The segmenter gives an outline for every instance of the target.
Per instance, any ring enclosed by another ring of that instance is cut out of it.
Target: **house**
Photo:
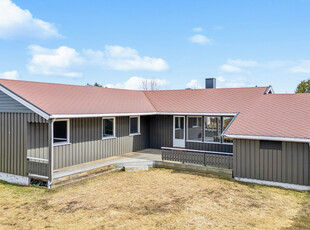
[[[151,148],[173,147],[179,150],[211,151],[215,154],[230,153],[233,157],[233,175],[237,180],[275,185],[285,185],[292,188],[310,188],[310,94],[275,94],[271,86],[265,87],[231,88],[223,89],[215,87],[215,79],[206,79],[206,89],[142,91],[34,82],[11,80],[0,80],[0,179],[22,184],[28,184],[31,177],[42,178],[52,183],[54,170],[144,149]]]

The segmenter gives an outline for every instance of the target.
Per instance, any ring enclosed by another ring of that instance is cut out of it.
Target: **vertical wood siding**
[[[149,147],[149,117],[145,116],[141,116],[141,125],[140,127],[141,135],[129,136],[129,117],[116,117],[116,138],[110,139],[102,140],[102,118],[93,118],[71,119],[70,122],[70,144],[68,145],[54,147],[54,169],[57,169],[74,165],[88,162],[110,157],[117,156],[127,153],[144,149]]]
[[[150,148],[160,149],[162,147],[173,147],[173,116],[162,115],[158,115],[156,116],[151,116],[150,119]]]
[[[34,157],[44,159],[48,159],[49,157],[48,135],[48,124],[46,123],[28,123],[27,128],[28,137],[27,144],[28,142],[27,149],[27,156],[30,157]]]
[[[29,113],[0,113],[0,172],[1,172],[25,176],[27,175],[26,161],[28,144],[28,140],[33,139],[31,138],[37,134],[32,129],[28,133],[28,121],[35,120],[41,120],[38,115]],[[42,145],[40,143],[41,139],[39,138],[38,142],[33,143],[41,148]]]
[[[309,144],[305,143],[287,142],[282,142],[282,150],[276,150],[260,149],[260,140],[234,140],[234,152],[233,163],[234,167],[233,171],[235,177],[255,179],[303,185],[310,185],[310,173],[309,169],[310,165],[310,151]]]

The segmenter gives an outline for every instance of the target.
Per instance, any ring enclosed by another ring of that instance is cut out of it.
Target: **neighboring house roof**
[[[266,87],[232,88],[222,89],[199,89],[144,91],[115,89],[87,86],[82,86],[35,82],[8,80],[0,80],[0,90],[6,91],[20,101],[24,100],[32,110],[40,114],[41,111],[45,117],[80,116],[118,115],[133,114],[221,114],[233,115],[239,113],[230,127],[226,130],[225,135],[228,136],[241,138],[244,136],[256,138],[261,136],[275,139],[284,138],[298,138],[310,142],[310,94],[264,94],[270,89]]]

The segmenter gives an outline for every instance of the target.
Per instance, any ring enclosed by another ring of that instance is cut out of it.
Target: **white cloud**
[[[220,70],[229,73],[236,73],[245,72],[249,73],[250,72],[243,69],[244,68],[255,67],[259,65],[256,61],[250,60],[231,59],[230,59],[228,59],[226,64],[223,64],[220,68]]]
[[[112,46],[106,45],[104,51],[93,50],[89,49],[84,51],[84,53],[92,63],[101,65],[105,68],[117,70],[129,71],[130,70],[142,70],[159,71],[163,71],[169,69],[169,67],[165,60],[158,58],[145,56],[143,57],[139,56],[138,51],[129,47],[116,46]]]
[[[196,80],[192,80],[186,84],[187,89],[188,88],[195,89],[201,89],[202,87],[200,83]]]
[[[31,13],[27,10],[22,9],[9,0],[0,0],[0,38],[5,39],[9,39],[23,37],[49,38],[52,37],[61,37],[58,32],[56,28],[51,24],[42,20],[33,17]]]
[[[300,60],[298,64],[292,67],[290,70],[292,73],[310,73],[310,60]]]
[[[145,80],[148,84],[152,81],[154,81],[158,87],[161,87],[169,83],[164,79],[150,79],[134,76],[133,76],[126,81],[122,83],[112,84],[106,84],[105,87],[112,88],[132,89],[136,90],[140,90],[142,89],[142,85]]]
[[[241,77],[231,79],[227,79],[221,76],[217,77],[216,77],[219,89],[220,88],[230,88],[245,87],[247,86],[246,81],[246,79]]]
[[[196,27],[192,29],[192,31],[197,32],[202,32],[204,30],[200,27]]]
[[[200,34],[197,34],[189,38],[190,42],[200,44],[202,45],[207,43],[211,43],[211,39],[210,39],[205,36]]]
[[[241,68],[234,66],[226,64],[224,64],[219,68],[223,71],[229,73],[236,73],[243,72],[243,70]]]
[[[82,74],[78,72],[71,71],[71,68],[80,64],[83,63],[83,60],[75,49],[69,47],[63,46],[56,49],[50,49],[44,48],[40,46],[33,45],[28,47],[32,55],[32,58],[27,66],[28,70],[32,73],[36,74],[49,75],[55,75],[71,77],[80,77]]]
[[[245,82],[244,82],[230,81],[232,82],[227,82],[225,85],[227,86],[225,87],[232,88],[245,87],[246,86]]]
[[[0,78],[5,79],[9,79],[16,80],[18,77],[19,76],[18,71],[14,70],[15,71],[9,71],[1,73],[0,74]]]
[[[240,67],[253,67],[258,65],[259,64],[255,61],[249,60],[231,59],[228,59],[227,62],[229,65],[232,65]]]
[[[217,77],[216,80],[220,83],[226,82],[225,81],[225,79],[221,76]]]

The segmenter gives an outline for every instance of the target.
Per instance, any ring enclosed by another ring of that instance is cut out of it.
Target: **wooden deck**
[[[113,165],[117,168],[121,168],[127,164],[144,164],[152,167],[155,161],[162,161],[161,150],[153,149],[146,149],[141,151],[125,154],[117,157],[113,157],[100,160],[77,165],[59,169],[54,171],[54,179],[58,179],[60,178],[82,173],[102,168]]]

